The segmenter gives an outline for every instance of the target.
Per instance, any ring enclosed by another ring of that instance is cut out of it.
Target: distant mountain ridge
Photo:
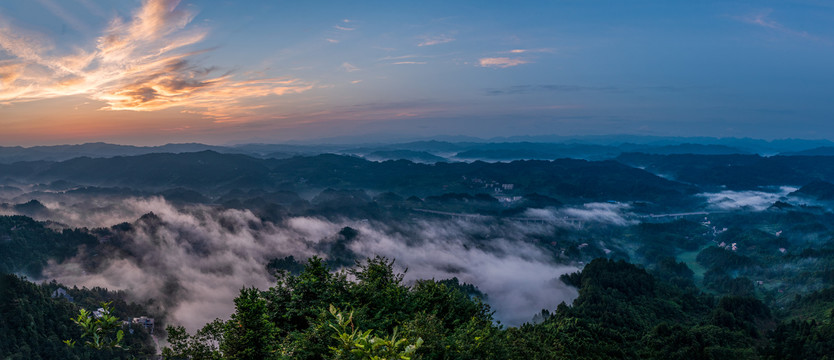
[[[834,156],[834,146],[824,146],[822,147],[818,147],[811,149],[803,150],[801,151],[787,152],[779,155],[792,156]]]
[[[704,155],[682,154],[665,155],[634,153],[626,153],[616,158],[619,162],[646,170],[655,174],[662,174],[671,179],[700,186],[725,187],[732,190],[743,190],[761,187],[790,185],[801,186],[816,181],[834,182],[834,156],[778,156],[766,157],[748,154],[718,155]]]
[[[782,155],[814,155],[827,156],[834,155],[834,143],[827,140],[801,140],[789,139],[768,141],[764,140],[727,138],[683,138],[611,135],[596,137],[576,137],[542,136],[498,138],[487,140],[471,138],[451,137],[395,143],[340,144],[336,143],[312,144],[298,144],[294,143],[272,144],[258,143],[223,146],[194,143],[169,144],[158,146],[143,146],[121,145],[97,142],[75,145],[65,145],[22,147],[0,147],[0,164],[8,164],[22,161],[62,161],[80,157],[103,158],[118,156],[133,156],[156,153],[181,153],[211,150],[219,153],[244,154],[260,158],[287,158],[298,155],[307,156],[329,153],[361,156],[374,161],[405,159],[428,163],[442,161],[475,161],[549,160],[563,158],[595,160],[613,159],[625,153],[723,155],[739,154]]]
[[[352,147],[370,144],[378,145],[383,144],[424,142],[436,141],[443,142],[480,144],[487,143],[518,142],[592,144],[596,145],[615,146],[626,144],[646,145],[655,147],[681,144],[720,145],[741,149],[748,153],[758,153],[764,155],[772,155],[781,153],[805,150],[819,147],[834,146],[834,142],[824,139],[794,139],[790,138],[769,140],[749,138],[723,137],[694,137],[621,134],[595,135],[533,135],[480,138],[468,136],[452,136],[444,135],[428,137],[405,136],[393,134],[375,134],[373,135],[349,136],[286,142],[288,144],[305,146],[323,144],[341,144],[345,147]]]
[[[12,147],[0,147],[0,163],[10,163],[22,161],[36,161],[40,160],[51,161],[61,161],[81,157],[106,157],[140,155],[151,153],[178,153],[211,150],[221,152],[238,152],[233,148],[193,143],[168,144],[159,146],[142,146],[122,145],[97,142],[73,145],[35,146],[26,148],[18,146]]]

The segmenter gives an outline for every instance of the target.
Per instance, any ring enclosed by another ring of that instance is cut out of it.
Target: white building
[[[132,318],[132,323],[135,324],[143,326],[150,334],[153,334],[154,325],[155,323],[154,318],[149,318],[145,316],[140,317]]]

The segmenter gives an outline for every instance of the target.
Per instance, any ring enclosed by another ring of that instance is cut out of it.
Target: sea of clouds
[[[552,254],[538,246],[531,238],[551,233],[558,222],[532,224],[486,218],[473,219],[415,218],[393,223],[347,218],[340,220],[300,216],[287,218],[277,223],[264,221],[248,210],[228,209],[204,205],[174,205],[159,197],[100,197],[40,198],[49,210],[46,217],[72,227],[103,227],[129,221],[135,225],[120,241],[119,250],[109,254],[99,254],[101,265],[93,273],[82,266],[86,253],[61,263],[51,263],[44,271],[46,281],[53,279],[70,286],[101,287],[126,290],[136,302],[152,301],[166,312],[170,323],[183,325],[193,332],[214,318],[227,318],[233,311],[233,300],[243,287],[269,288],[276,282],[264,266],[271,259],[292,255],[298,260],[318,255],[326,258],[341,229],[348,226],[358,230],[358,236],[346,245],[359,259],[378,255],[397,260],[394,265],[405,274],[405,280],[458,278],[462,282],[474,284],[485,293],[497,319],[508,325],[518,325],[529,320],[542,309],[552,310],[563,301],[569,303],[578,295],[576,289],[564,285],[558,278],[563,274],[578,271],[577,267],[557,262]],[[619,213],[623,210],[611,204],[597,204],[556,213],[552,210],[542,210],[535,214],[553,213],[554,218],[565,214],[618,224],[625,222]],[[151,221],[135,221],[151,211],[158,218]]]

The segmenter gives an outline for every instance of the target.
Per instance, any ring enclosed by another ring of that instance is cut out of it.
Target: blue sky
[[[834,19],[834,3],[819,1],[537,1],[524,2],[450,1],[153,1],[39,0],[0,2],[0,127],[0,145],[22,145],[100,141],[139,144],[191,141],[218,143],[254,141],[271,142],[339,136],[406,136],[463,135],[470,136],[623,134],[774,138],[834,138]]]

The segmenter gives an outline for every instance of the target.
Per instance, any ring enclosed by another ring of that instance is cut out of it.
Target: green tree
[[[213,360],[218,360],[223,359],[219,346],[224,340],[226,322],[216,318],[214,321],[208,324],[198,331],[194,336],[190,336],[183,326],[168,326],[166,329],[169,345],[163,349],[162,354],[165,359]]]
[[[242,289],[239,297],[235,299],[236,310],[226,325],[226,330],[220,348],[225,358],[234,360],[235,359],[271,359],[278,358],[278,329],[268,316],[266,301],[259,290],[255,288]]]

